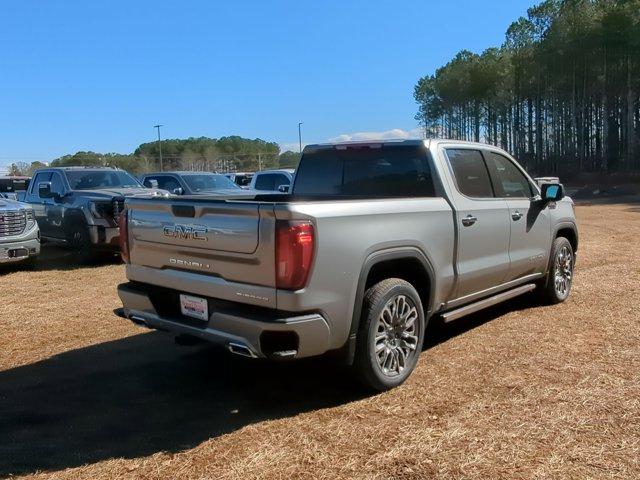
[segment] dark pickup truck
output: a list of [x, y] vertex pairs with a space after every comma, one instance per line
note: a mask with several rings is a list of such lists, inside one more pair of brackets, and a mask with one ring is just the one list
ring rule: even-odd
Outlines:
[[57, 167], [37, 170], [28, 188], [24, 201], [32, 206], [43, 240], [48, 241], [62, 242], [72, 247], [80, 261], [88, 260], [100, 250], [117, 252], [118, 247], [118, 218], [123, 209], [126, 197], [138, 196], [169, 195], [161, 190], [145, 188], [139, 181], [125, 171], [107, 167]]

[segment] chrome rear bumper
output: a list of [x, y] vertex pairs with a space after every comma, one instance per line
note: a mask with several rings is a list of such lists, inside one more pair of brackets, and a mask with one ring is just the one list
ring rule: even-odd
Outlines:
[[257, 309], [246, 305], [229, 302], [217, 303], [209, 307], [209, 320], [205, 322], [185, 318], [179, 313], [160, 315], [144, 285], [127, 283], [118, 286], [118, 292], [123, 304], [123, 316], [136, 324], [179, 335], [189, 335], [206, 341], [224, 346], [234, 353], [249, 357], [264, 358], [299, 358], [320, 355], [328, 351], [330, 334], [329, 327], [324, 318], [319, 313], [297, 314], [290, 316], [274, 310], [271, 318], [267, 309]]

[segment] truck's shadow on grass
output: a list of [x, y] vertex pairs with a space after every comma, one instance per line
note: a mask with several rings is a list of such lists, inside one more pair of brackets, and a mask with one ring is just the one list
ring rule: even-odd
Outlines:
[[[293, 416], [297, 413], [344, 404], [366, 396], [345, 369], [321, 359], [316, 359], [285, 364], [277, 364], [241, 359], [214, 348], [174, 346], [169, 335], [151, 332], [64, 353], [36, 363], [0, 372], [0, 476], [66, 468], [116, 457], [134, 458], [162, 451], [176, 452], [193, 447], [208, 439], [262, 420]], [[428, 347], [444, 341], [492, 319], [510, 309], [528, 307], [529, 300], [517, 300], [446, 326], [435, 323], [428, 330]]]

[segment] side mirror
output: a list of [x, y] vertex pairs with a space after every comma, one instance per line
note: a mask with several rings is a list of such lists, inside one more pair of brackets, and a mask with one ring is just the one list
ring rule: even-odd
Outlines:
[[556, 183], [545, 183], [541, 185], [541, 193], [542, 199], [546, 202], [555, 202], [561, 200], [564, 196], [564, 189], [562, 184]]
[[184, 192], [182, 188], [180, 187], [176, 187], [178, 188], [173, 189], [172, 193], [176, 195], [182, 195]]
[[148, 186], [148, 188], [157, 189], [159, 184], [158, 185], [158, 181], [155, 179], [149, 179], [151, 180], [147, 180]]
[[282, 193], [286, 193], [289, 191], [290, 187], [290, 185], [280, 185], [277, 190]]
[[38, 194], [40, 198], [53, 198], [53, 194], [51, 190], [51, 182], [42, 182], [38, 184]]

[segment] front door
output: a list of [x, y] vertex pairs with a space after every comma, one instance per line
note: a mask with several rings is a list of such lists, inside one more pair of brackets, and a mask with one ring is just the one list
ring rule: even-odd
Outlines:
[[39, 196], [39, 184], [49, 182], [51, 177], [51, 172], [38, 172], [31, 182], [29, 193], [27, 196], [27, 200], [33, 208], [35, 217], [42, 235], [47, 236], [46, 232], [48, 228], [47, 223], [47, 206], [46, 199]]
[[550, 216], [548, 204], [542, 202], [531, 182], [516, 164], [503, 155], [492, 151], [485, 151], [487, 165], [497, 196], [506, 200], [509, 210], [510, 236], [509, 251], [510, 265], [506, 281], [514, 280], [528, 275], [545, 271], [550, 250]]
[[456, 185], [453, 197], [458, 234], [457, 257], [458, 281], [456, 296], [459, 299], [488, 289], [503, 283], [509, 269], [509, 245], [510, 229], [507, 203], [504, 199], [495, 197], [487, 169], [480, 150], [469, 148], [454, 148], [445, 150]]
[[63, 184], [62, 175], [58, 172], [52, 172], [50, 181], [51, 183], [51, 192], [56, 196], [46, 199], [46, 226], [47, 230], [45, 235], [54, 238], [65, 239], [65, 233], [62, 227], [64, 208], [64, 197], [66, 190]]

